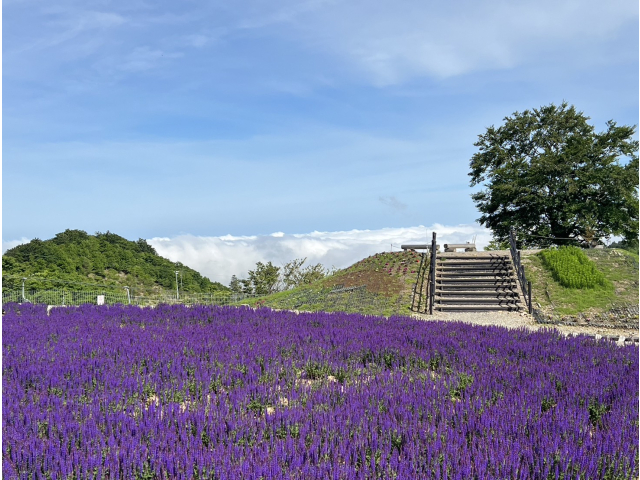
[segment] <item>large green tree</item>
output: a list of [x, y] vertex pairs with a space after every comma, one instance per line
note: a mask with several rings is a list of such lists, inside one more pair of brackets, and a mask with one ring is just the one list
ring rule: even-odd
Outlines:
[[234, 293], [242, 293], [264, 295], [275, 293], [283, 290], [287, 290], [310, 284], [323, 278], [332, 272], [324, 268], [322, 264], [309, 265], [303, 268], [306, 258], [301, 259], [295, 259], [285, 264], [282, 268], [274, 265], [270, 262], [265, 264], [257, 261], [255, 270], [248, 270], [248, 279], [239, 279], [233, 274], [229, 287]]
[[253, 288], [253, 293], [260, 295], [267, 295], [279, 291], [279, 285], [280, 267], [275, 266], [270, 261], [265, 264], [257, 261], [255, 270], [249, 270], [248, 273], [250, 283]]
[[638, 239], [638, 141], [634, 139], [635, 126], [619, 126], [613, 121], [609, 121], [605, 131], [597, 133], [584, 114], [566, 103], [516, 113], [504, 119], [504, 124], [497, 128], [491, 125], [475, 144], [480, 150], [471, 158], [471, 187], [480, 186], [484, 188], [471, 195], [482, 216], [477, 220], [492, 230], [494, 238], [504, 242], [513, 226], [521, 246], [539, 246], [571, 244], [585, 246], [601, 243], [613, 235], [619, 235], [630, 241]]

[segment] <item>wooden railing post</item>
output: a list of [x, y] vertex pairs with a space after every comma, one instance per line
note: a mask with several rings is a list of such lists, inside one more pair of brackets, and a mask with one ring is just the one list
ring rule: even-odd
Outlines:
[[521, 263], [521, 255], [519, 249], [518, 251], [515, 236], [515, 232], [513, 228], [511, 228], [509, 234], [509, 238], [510, 250], [514, 265], [524, 298], [526, 304], [528, 309], [528, 313], [532, 314], [531, 286], [531, 282], [527, 281], [523, 266]]
[[433, 232], [432, 237], [430, 265], [429, 290], [429, 314], [432, 315], [433, 313], [433, 306], [435, 294], [435, 275], [436, 253], [437, 246], [436, 243], [436, 232]]

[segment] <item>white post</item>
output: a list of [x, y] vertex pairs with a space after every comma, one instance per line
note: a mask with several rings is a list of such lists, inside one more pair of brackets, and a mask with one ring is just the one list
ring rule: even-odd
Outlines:
[[22, 298], [24, 302], [30, 302], [26, 299], [25, 294], [25, 282], [26, 278], [24, 276], [22, 279]]
[[124, 288], [126, 291], [127, 292], [128, 304], [131, 304], [131, 300], [129, 287], [127, 286], [124, 287]]
[[179, 300], [178, 282], [178, 275], [179, 271], [175, 271], [176, 277], [176, 299]]

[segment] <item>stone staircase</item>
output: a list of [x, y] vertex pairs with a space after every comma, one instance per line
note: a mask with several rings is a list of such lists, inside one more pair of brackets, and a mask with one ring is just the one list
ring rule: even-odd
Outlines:
[[516, 312], [526, 310], [525, 303], [521, 297], [521, 292], [509, 253], [487, 252], [477, 252], [455, 253], [437, 253], [435, 275], [435, 290], [433, 310], [443, 312], [476, 311], [507, 311]]

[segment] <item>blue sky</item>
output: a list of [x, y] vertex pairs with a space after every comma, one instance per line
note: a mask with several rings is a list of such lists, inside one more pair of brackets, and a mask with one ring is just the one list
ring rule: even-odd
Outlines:
[[281, 1], [193, 2], [4, 0], [3, 5], [3, 241], [50, 237], [67, 228], [114, 232], [131, 239], [149, 238], [245, 236], [399, 228], [421, 225], [471, 225], [479, 215], [470, 198], [468, 167], [476, 137], [511, 113], [565, 100], [589, 116], [599, 131], [610, 118], [621, 124], [638, 124], [638, 1], [378, 1]]

